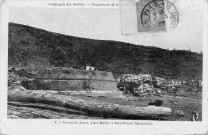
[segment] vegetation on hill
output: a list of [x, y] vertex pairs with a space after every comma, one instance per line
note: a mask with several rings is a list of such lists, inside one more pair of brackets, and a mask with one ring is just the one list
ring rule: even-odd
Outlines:
[[158, 76], [163, 77], [167, 79], [174, 78], [202, 79], [202, 54], [189, 51], [185, 50], [167, 50], [159, 48], [153, 47], [149, 47], [140, 45], [136, 45], [127, 43], [115, 41], [109, 41], [89, 39], [78, 37], [71, 36], [55, 33], [40, 29], [29, 26], [18, 24], [13, 23], [9, 23], [9, 45], [8, 52], [9, 50], [8, 62], [9, 66], [17, 67], [21, 67], [38, 70], [42, 68], [53, 66], [64, 67], [66, 66], [81, 69], [87, 64], [94, 66], [97, 70], [108, 71], [113, 72], [115, 76], [126, 73], [134, 74], [145, 73]]

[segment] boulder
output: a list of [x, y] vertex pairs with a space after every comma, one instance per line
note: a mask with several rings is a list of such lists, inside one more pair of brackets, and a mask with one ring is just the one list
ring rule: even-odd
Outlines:
[[163, 102], [162, 100], [156, 100], [148, 103], [150, 104], [148, 105], [161, 106]]
[[184, 117], [185, 115], [183, 111], [181, 110], [177, 110], [177, 115], [180, 117]]

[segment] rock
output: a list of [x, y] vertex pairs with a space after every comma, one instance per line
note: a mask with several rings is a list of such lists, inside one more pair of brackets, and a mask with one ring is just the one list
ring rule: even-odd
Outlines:
[[172, 103], [176, 105], [178, 103], [174, 102]]
[[183, 111], [182, 110], [178, 110], [177, 113], [178, 116], [180, 117], [184, 117], [185, 115]]
[[24, 86], [19, 85], [12, 85], [7, 88], [10, 90], [14, 90], [25, 91], [28, 90], [23, 87]]
[[149, 102], [149, 105], [160, 106], [162, 105], [163, 101], [161, 100], [156, 100], [152, 102]]
[[173, 104], [178, 104], [173, 100], [171, 100], [169, 101]]
[[175, 104], [179, 104], [176, 102], [172, 103]]
[[154, 90], [156, 94], [161, 94], [162, 93], [160, 89], [156, 89]]
[[190, 95], [194, 96], [198, 95], [196, 93], [192, 92], [191, 91]]

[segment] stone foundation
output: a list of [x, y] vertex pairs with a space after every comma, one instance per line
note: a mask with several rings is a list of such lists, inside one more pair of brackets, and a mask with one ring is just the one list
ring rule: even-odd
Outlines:
[[66, 91], [84, 91], [82, 90], [89, 91], [116, 91], [117, 89], [117, 83], [113, 77], [112, 73], [111, 72], [99, 71], [76, 70], [70, 69], [49, 69], [45, 70], [39, 71], [33, 80], [30, 80], [22, 81], [22, 85], [27, 89], [32, 90], [45, 90]]

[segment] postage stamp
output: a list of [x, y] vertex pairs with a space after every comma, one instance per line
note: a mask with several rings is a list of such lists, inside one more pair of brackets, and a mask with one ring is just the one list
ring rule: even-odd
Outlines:
[[208, 60], [207, 31], [208, 13], [205, 7], [205, 0], [81, 0], [4, 0], [0, 5], [0, 89], [0, 134], [55, 134], [75, 134], [79, 135], [86, 134], [114, 135], [162, 134], [207, 134], [208, 120], [207, 114], [208, 106]]
[[[121, 0], [120, 4], [121, 4], [120, 8], [121, 14], [122, 34], [127, 34], [142, 33], [151, 32], [149, 33], [162, 32], [166, 32], [174, 30], [176, 28], [179, 21], [179, 14], [174, 4], [169, 1], [165, 0], [148, 0], [130, 1]], [[130, 14], [125, 13], [127, 12], [131, 12], [135, 12], [136, 16], [134, 16], [134, 17]], [[131, 26], [129, 25], [133, 23], [130, 21], [136, 21], [135, 26]], [[129, 27], [133, 27], [137, 30], [133, 31], [126, 30], [129, 29], [133, 29]], [[129, 20], [130, 17], [126, 17], [129, 16], [127, 15], [132, 16]], [[133, 18], [137, 17], [134, 20]]]

